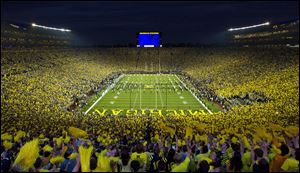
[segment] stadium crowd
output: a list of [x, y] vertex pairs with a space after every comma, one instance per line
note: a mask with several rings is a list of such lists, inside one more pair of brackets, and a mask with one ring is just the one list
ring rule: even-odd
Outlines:
[[[121, 172], [136, 171], [181, 171], [185, 172], [250, 171], [258, 172], [299, 171], [299, 106], [299, 49], [263, 49], [259, 50], [248, 48], [239, 49], [223, 48], [168, 48], [162, 49], [158, 52], [146, 50], [140, 53], [140, 60], [136, 59], [137, 50], [125, 48], [106, 49], [82, 49], [59, 50], [1, 51], [1, 171], [32, 171], [36, 172], [45, 171], [117, 171]], [[268, 98], [268, 102], [264, 103], [254, 102], [250, 105], [235, 106], [226, 112], [203, 115], [190, 115], [146, 116], [140, 115], [128, 116], [124, 115], [116, 116], [111, 115], [103, 116], [93, 113], [85, 115], [77, 109], [73, 113], [67, 110], [68, 106], [73, 102], [75, 98], [80, 98], [90, 90], [102, 87], [100, 82], [113, 72], [153, 70], [158, 71], [157, 56], [161, 58], [161, 70], [167, 69], [172, 72], [181, 70], [201, 82], [204, 86], [213, 91], [222, 98], [230, 98], [252, 92], [261, 92]], [[76, 127], [83, 130], [71, 128]]]
[[[293, 132], [290, 138], [284, 131], [282, 134], [285, 140], [281, 142], [275, 138], [269, 141], [268, 136], [261, 135], [265, 131], [259, 131], [256, 136], [248, 134], [244, 136], [237, 135], [224, 138], [219, 138], [208, 133], [208, 135], [193, 135], [193, 130], [187, 128], [181, 141], [175, 133], [156, 133], [154, 136], [150, 127], [143, 133], [133, 134], [127, 133], [119, 134], [119, 138], [110, 139], [109, 134], [114, 132], [108, 129], [104, 131], [99, 131], [98, 136], [73, 127], [69, 127], [68, 131], [63, 131], [59, 137], [54, 138], [48, 133], [45, 135], [41, 134], [31, 141], [24, 131], [19, 131], [14, 136], [7, 134], [2, 134], [1, 139], [4, 140], [1, 150], [1, 171], [7, 171], [22, 172], [26, 171], [33, 172], [86, 172], [90, 171], [97, 172], [199, 172], [275, 172], [283, 171], [288, 172], [299, 172], [299, 134]], [[133, 128], [140, 129], [141, 125], [137, 123], [134, 127], [129, 124]], [[146, 124], [151, 122], [146, 120]]]

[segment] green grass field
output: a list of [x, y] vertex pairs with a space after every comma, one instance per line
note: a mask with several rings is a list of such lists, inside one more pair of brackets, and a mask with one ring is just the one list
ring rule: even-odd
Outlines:
[[86, 114], [92, 112], [96, 110], [111, 109], [136, 110], [148, 109], [159, 110], [203, 110], [210, 113], [218, 111], [219, 110], [215, 107], [210, 108], [212, 104], [209, 105], [208, 100], [202, 101], [195, 97], [177, 75], [169, 74], [125, 74], [116, 79], [114, 84], [104, 89], [99, 93], [95, 96], [90, 99], [87, 106], [84, 107], [83, 110]]

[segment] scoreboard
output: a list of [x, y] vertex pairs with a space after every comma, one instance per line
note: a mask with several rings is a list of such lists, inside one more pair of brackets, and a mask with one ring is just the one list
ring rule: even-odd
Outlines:
[[161, 34], [158, 32], [138, 32], [137, 35], [137, 47], [162, 47], [161, 42]]

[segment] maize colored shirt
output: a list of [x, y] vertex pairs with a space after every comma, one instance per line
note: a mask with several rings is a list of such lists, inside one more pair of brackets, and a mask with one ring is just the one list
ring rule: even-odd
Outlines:
[[299, 161], [293, 158], [289, 158], [285, 160], [281, 167], [281, 169], [287, 172], [299, 172]]
[[208, 163], [211, 162], [210, 155], [210, 150], [209, 152], [202, 154], [200, 154], [196, 155], [195, 160], [196, 162], [204, 160], [208, 161]]
[[148, 156], [147, 153], [140, 153], [134, 152], [133, 154], [132, 152], [131, 159], [134, 160], [138, 160], [141, 165], [147, 164], [148, 160]]
[[106, 156], [107, 152], [106, 148], [105, 150], [101, 151], [101, 153], [97, 153], [96, 155], [98, 160], [97, 161], [97, 168], [93, 171], [100, 172], [111, 172], [110, 163], [109, 157]]
[[174, 165], [172, 168], [171, 172], [187, 172], [190, 161], [190, 158], [188, 157], [186, 157], [184, 161], [178, 165]]
[[252, 172], [251, 165], [252, 160], [251, 159], [251, 154], [248, 150], [247, 152], [243, 154], [242, 158], [243, 168], [242, 167], [242, 172]]

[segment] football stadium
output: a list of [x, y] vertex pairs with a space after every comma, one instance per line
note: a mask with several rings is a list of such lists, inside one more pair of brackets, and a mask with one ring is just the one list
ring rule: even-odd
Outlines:
[[176, 1], [172, 2], [113, 2], [72, 1], [56, 2], [1, 2], [1, 77], [1, 172], [299, 172], [299, 1], [233, 2], [191, 2]]

